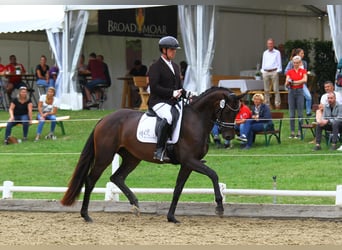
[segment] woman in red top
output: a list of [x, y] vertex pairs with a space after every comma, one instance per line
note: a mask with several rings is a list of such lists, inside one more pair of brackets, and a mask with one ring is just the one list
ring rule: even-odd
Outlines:
[[285, 86], [289, 89], [288, 98], [289, 111], [290, 121], [290, 127], [291, 133], [289, 138], [294, 138], [296, 139], [301, 137], [300, 132], [299, 123], [298, 126], [298, 132], [295, 136], [295, 113], [297, 110], [298, 119], [300, 123], [303, 117], [304, 99], [303, 84], [307, 82], [307, 70], [300, 67], [301, 61], [301, 56], [296, 56], [292, 58], [294, 68], [286, 72], [286, 77]]

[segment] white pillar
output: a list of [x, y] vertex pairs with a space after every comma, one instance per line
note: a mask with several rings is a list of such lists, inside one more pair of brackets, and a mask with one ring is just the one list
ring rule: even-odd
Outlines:
[[2, 198], [5, 199], [9, 199], [13, 198], [13, 194], [11, 190], [11, 189], [14, 185], [15, 184], [11, 181], [4, 181], [3, 186], [3, 193]]
[[335, 205], [342, 205], [342, 185], [337, 185], [336, 190], [336, 194]]
[[[119, 201], [119, 194], [117, 193], [113, 193], [113, 190], [118, 188], [114, 183], [110, 182], [111, 183], [107, 183], [106, 190], [105, 200], [110, 200]], [[112, 174], [114, 174], [118, 169], [120, 165], [119, 160], [120, 159], [118, 154], [115, 154], [112, 163]]]
[[219, 186], [221, 194], [223, 198], [223, 202], [227, 201], [226, 200], [225, 189], [226, 191], [226, 184], [224, 183], [219, 183]]

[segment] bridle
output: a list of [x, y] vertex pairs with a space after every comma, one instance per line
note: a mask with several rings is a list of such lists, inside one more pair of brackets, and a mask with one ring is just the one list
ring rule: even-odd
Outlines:
[[230, 128], [234, 128], [235, 126], [235, 122], [231, 123], [222, 121], [222, 114], [224, 110], [224, 109], [228, 108], [229, 110], [237, 113], [239, 110], [241, 105], [239, 101], [239, 104], [237, 108], [235, 108], [233, 107], [228, 104], [225, 99], [222, 99], [220, 102], [220, 109], [216, 112], [220, 114], [219, 115], [216, 119], [215, 123], [220, 127]]

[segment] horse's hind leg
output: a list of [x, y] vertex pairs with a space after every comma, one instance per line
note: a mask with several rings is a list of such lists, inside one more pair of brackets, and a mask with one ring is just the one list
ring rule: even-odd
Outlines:
[[87, 223], [88, 222], [92, 222], [91, 218], [88, 214], [88, 207], [92, 190], [93, 190], [98, 179], [99, 179], [103, 172], [107, 167], [110, 163], [111, 162], [104, 162], [100, 161], [102, 162], [95, 162], [95, 163], [91, 171], [88, 175], [85, 181], [85, 188], [82, 206], [81, 209], [81, 215]]
[[120, 154], [122, 158], [122, 162], [120, 166], [116, 172], [110, 177], [110, 179], [124, 194], [128, 199], [129, 200], [131, 205], [135, 206], [133, 212], [137, 214], [139, 213], [139, 207], [138, 200], [135, 195], [125, 183], [125, 180], [128, 175], [133, 171], [140, 162], [141, 160], [136, 158], [128, 152], [126, 150], [125, 152]]

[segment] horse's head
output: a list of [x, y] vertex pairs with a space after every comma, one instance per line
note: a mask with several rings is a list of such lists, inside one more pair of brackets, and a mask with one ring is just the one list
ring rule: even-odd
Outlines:
[[239, 111], [241, 105], [240, 101], [246, 94], [246, 93], [239, 95], [234, 94], [236, 93], [228, 92], [228, 90], [220, 101], [219, 99], [216, 115], [216, 121], [217, 123], [220, 128], [222, 137], [228, 140], [232, 140], [234, 138], [235, 134], [235, 121], [236, 115]]

